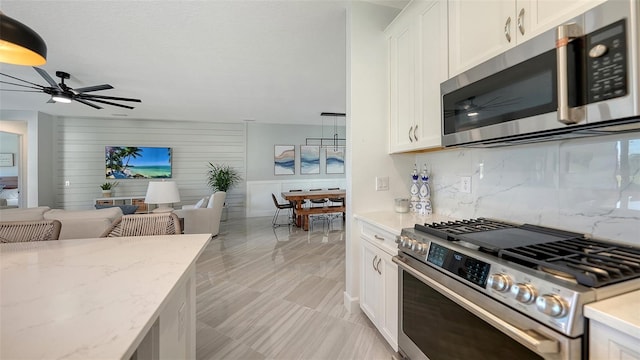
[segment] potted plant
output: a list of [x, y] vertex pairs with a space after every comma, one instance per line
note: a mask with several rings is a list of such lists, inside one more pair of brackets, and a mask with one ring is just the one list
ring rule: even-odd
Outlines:
[[118, 184], [118, 182], [116, 181], [114, 182], [106, 182], [100, 185], [100, 187], [102, 190], [103, 197], [111, 197], [112, 193], [112, 189], [116, 187]]
[[207, 182], [210, 188], [212, 188], [213, 192], [220, 191], [226, 192], [234, 186], [241, 181], [241, 178], [236, 170], [228, 165], [222, 164], [213, 164], [209, 161], [209, 166]]

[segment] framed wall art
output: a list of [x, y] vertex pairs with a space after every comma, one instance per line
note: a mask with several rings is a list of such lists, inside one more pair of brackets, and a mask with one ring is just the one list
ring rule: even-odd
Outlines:
[[326, 149], [326, 174], [343, 174], [345, 171], [345, 147], [331, 147]]
[[14, 165], [14, 154], [12, 153], [0, 153], [0, 166], [5, 167], [13, 167]]
[[274, 175], [295, 175], [295, 145], [274, 145]]
[[320, 174], [320, 147], [313, 145], [300, 145], [300, 173], [304, 175], [309, 174]]

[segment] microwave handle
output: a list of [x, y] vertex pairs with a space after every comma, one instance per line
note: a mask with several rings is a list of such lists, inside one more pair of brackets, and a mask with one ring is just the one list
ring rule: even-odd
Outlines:
[[557, 120], [567, 125], [579, 123], [584, 117], [584, 110], [582, 107], [574, 108], [569, 108], [569, 101], [568, 66], [567, 47], [568, 43], [574, 39], [583, 35], [579, 26], [575, 23], [571, 23], [558, 26], [556, 33], [557, 76], [557, 100], [558, 104], [557, 115]]

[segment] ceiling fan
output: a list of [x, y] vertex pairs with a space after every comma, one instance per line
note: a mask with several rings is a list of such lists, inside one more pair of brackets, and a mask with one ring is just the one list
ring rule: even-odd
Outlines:
[[73, 100], [97, 109], [103, 108], [93, 103], [94, 102], [131, 109], [135, 108], [134, 107], [113, 102], [114, 101], [142, 102], [138, 99], [87, 94], [91, 92], [112, 89], [114, 88], [108, 84], [97, 85], [74, 89], [65, 84], [65, 79], [70, 79], [70, 74], [62, 71], [56, 71], [56, 76], [61, 79], [60, 83], [56, 83], [50, 75], [45, 70], [35, 67], [33, 67], [45, 80], [51, 86], [44, 86], [2, 73], [0, 75], [29, 84], [27, 85], [0, 80], [0, 83], [8, 84], [26, 88], [37, 89], [35, 90], [9, 89], [0, 89], [4, 91], [41, 92], [51, 95], [49, 103], [59, 102], [64, 103], [69, 103]]

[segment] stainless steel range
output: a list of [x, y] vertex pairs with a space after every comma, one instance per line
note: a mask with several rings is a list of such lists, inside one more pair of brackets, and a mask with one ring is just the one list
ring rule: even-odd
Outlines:
[[472, 220], [417, 225], [413, 228], [403, 229], [398, 241], [399, 255], [394, 258], [399, 267], [400, 314], [399, 345], [401, 355], [411, 359], [500, 359], [504, 358], [535, 359], [587, 359], [588, 328], [583, 313], [583, 306], [588, 303], [635, 290], [640, 289], [640, 248], [587, 238], [581, 234], [526, 224], [522, 225], [481, 218]]

